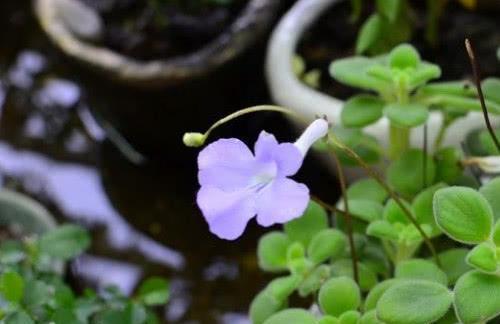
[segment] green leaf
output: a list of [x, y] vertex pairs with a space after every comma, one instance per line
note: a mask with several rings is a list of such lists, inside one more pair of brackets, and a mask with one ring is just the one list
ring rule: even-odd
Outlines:
[[456, 312], [460, 322], [465, 324], [484, 323], [500, 314], [500, 276], [487, 274], [476, 271], [471, 271], [461, 277], [457, 282], [454, 289], [454, 303]]
[[457, 241], [470, 244], [477, 244], [488, 240], [492, 231], [493, 223], [493, 213], [486, 199], [478, 192], [473, 189], [465, 187], [449, 187], [438, 190], [434, 196], [434, 213], [437, 224], [448, 236]]
[[399, 282], [388, 289], [382, 296], [377, 304], [377, 314], [379, 319], [388, 324], [421, 324], [432, 323], [445, 315], [450, 307], [453, 297], [452, 293], [443, 285], [430, 281], [420, 280]]
[[355, 128], [360, 127], [364, 127], [373, 123], [382, 117], [382, 111], [385, 103], [378, 97], [370, 95], [358, 95], [351, 98], [345, 102], [341, 114], [342, 125], [345, 127], [351, 127]]
[[257, 294], [250, 305], [249, 315], [251, 320], [253, 324], [261, 324], [265, 322], [269, 317], [283, 309], [286, 305], [288, 301], [282, 301], [278, 300], [271, 294], [269, 290], [265, 289], [258, 294]]
[[400, 0], [377, 0], [376, 2], [377, 8], [377, 12], [378, 12], [390, 21], [394, 21], [397, 17], [400, 11], [402, 1]]
[[[360, 287], [362, 291], [368, 291], [377, 284], [377, 277], [375, 273], [363, 263], [359, 262], [358, 261], [359, 283]], [[347, 277], [354, 278], [353, 272], [352, 263], [351, 259], [343, 259], [336, 261], [332, 264], [331, 269], [332, 276], [337, 277]]]
[[257, 251], [259, 267], [265, 271], [274, 272], [279, 272], [287, 270], [287, 250], [291, 243], [287, 235], [281, 232], [274, 231], [266, 234], [260, 238], [258, 245]]
[[486, 99], [493, 101], [497, 103], [500, 103], [500, 79], [498, 78], [488, 78], [484, 80], [481, 82], [483, 93]]
[[[416, 49], [412, 45], [408, 44], [402, 44], [397, 46], [390, 52], [389, 57], [389, 61], [390, 67], [403, 70], [408, 69], [415, 69], [419, 65], [421, 61], [420, 56]], [[391, 6], [390, 3], [395, 2], [400, 3], [402, 0], [377, 0], [377, 4], [381, 2], [385, 2], [387, 6]]]
[[272, 316], [263, 323], [266, 324], [287, 324], [291, 323], [312, 324], [316, 324], [316, 318], [311, 314], [305, 310], [301, 309], [295, 309], [290, 309], [284, 310]]
[[352, 310], [345, 312], [339, 317], [340, 323], [341, 324], [357, 324], [361, 317], [361, 315], [358, 311]]
[[471, 250], [467, 255], [466, 262], [470, 265], [474, 267], [478, 270], [485, 272], [492, 273], [497, 272], [498, 264], [496, 256], [496, 247], [489, 242], [485, 242], [478, 245]]
[[384, 207], [380, 203], [368, 200], [363, 200], [358, 199], [354, 200], [348, 200], [350, 214], [366, 222], [370, 222], [381, 219], [383, 213]]
[[142, 305], [139, 304], [135, 302], [128, 302], [126, 307], [124, 311], [126, 320], [128, 321], [125, 323], [136, 324], [146, 324], [147, 316], [146, 308]]
[[146, 305], [150, 306], [163, 305], [168, 301], [169, 297], [169, 286], [168, 281], [162, 278], [158, 277], [153, 277], [144, 281], [139, 288], [137, 297]]
[[350, 185], [347, 191], [347, 197], [351, 200], [359, 199], [360, 200], [368, 200], [380, 203], [384, 202], [388, 196], [388, 194], [384, 188], [375, 180], [370, 178], [359, 180]]
[[442, 188], [446, 188], [446, 185], [442, 183], [437, 184], [432, 186], [419, 193], [415, 198], [412, 203], [411, 210], [413, 210], [415, 217], [419, 224], [429, 224], [432, 228], [432, 237], [441, 233], [435, 221], [433, 213], [433, 198], [436, 191]]
[[296, 275], [290, 275], [285, 277], [277, 278], [270, 282], [266, 288], [273, 297], [277, 300], [281, 302], [285, 302], [288, 298], [298, 287], [301, 281], [301, 277]]
[[385, 81], [385, 82], [376, 77], [372, 76], [367, 73], [373, 66], [381, 64], [383, 62], [383, 58], [370, 58], [358, 56], [335, 60], [330, 66], [329, 70], [332, 77], [336, 80], [346, 85], [367, 90], [372, 90], [381, 92], [391, 86], [392, 83]]
[[49, 299], [52, 295], [51, 288], [48, 284], [43, 281], [39, 280], [31, 280], [26, 283], [26, 287], [25, 289], [28, 293], [24, 295], [23, 303], [28, 307], [34, 307], [48, 303]]
[[382, 322], [377, 318], [376, 310], [374, 309], [364, 314], [360, 320], [359, 324], [386, 324]]
[[[405, 224], [409, 224], [410, 222], [407, 215], [395, 200], [391, 198], [386, 204], [384, 208], [383, 215], [383, 219], [384, 219], [392, 224], [400, 223]], [[414, 216], [412, 208], [410, 204], [406, 200], [400, 199], [402, 203], [410, 213]]]
[[468, 249], [461, 248], [457, 248], [444, 251], [439, 254], [439, 258], [441, 262], [441, 269], [446, 273], [449, 280], [450, 284], [454, 284], [458, 279], [461, 276], [472, 269], [465, 261], [465, 259], [469, 251]]
[[500, 189], [500, 176], [489, 181], [478, 190], [486, 199], [489, 203], [492, 208], [494, 215], [495, 220], [500, 219], [500, 201], [499, 197]]
[[359, 288], [355, 281], [348, 277], [337, 277], [329, 280], [322, 286], [319, 292], [318, 299], [319, 304], [324, 313], [334, 316], [338, 316], [349, 310], [355, 310], [361, 305], [361, 293]]
[[364, 305], [364, 311], [367, 312], [373, 309], [375, 309], [377, 304], [379, 300], [386, 291], [395, 284], [402, 280], [394, 279], [389, 279], [383, 281], [379, 283], [371, 289], [366, 298]]
[[1, 275], [0, 280], [0, 292], [7, 301], [14, 303], [19, 303], [22, 299], [24, 295], [24, 291], [25, 283], [23, 278], [17, 273], [13, 271], [6, 271]]
[[35, 324], [35, 323], [27, 313], [23, 311], [17, 311], [17, 312], [10, 314], [5, 320], [5, 324]]
[[69, 324], [67, 323], [76, 324], [84, 324], [78, 320], [74, 312], [70, 309], [61, 308], [56, 310], [55, 310], [51, 317], [51, 323], [58, 324]]
[[434, 182], [436, 168], [432, 157], [424, 155], [423, 151], [416, 149], [411, 149], [404, 154], [390, 165], [387, 170], [387, 181], [396, 191], [405, 196], [412, 196], [421, 191], [424, 187], [424, 171], [424, 158], [427, 159], [426, 166], [426, 184], [431, 186]]
[[377, 14], [373, 14], [366, 20], [358, 34], [358, 37], [356, 43], [356, 53], [361, 54], [365, 52], [377, 42], [382, 36], [382, 26], [383, 22], [381, 17]]
[[[492, 236], [492, 240], [494, 244], [498, 247], [500, 247], [500, 220], [497, 220], [497, 221], [494, 227]], [[500, 255], [499, 256], [500, 258]]]
[[397, 264], [394, 277], [398, 279], [413, 279], [426, 280], [436, 282], [446, 286], [448, 285], [448, 279], [446, 274], [435, 264], [433, 262], [421, 259], [413, 259], [409, 260], [403, 261]]
[[402, 104], [395, 103], [385, 106], [383, 111], [385, 116], [395, 125], [399, 127], [410, 128], [418, 126], [424, 124], [427, 120], [429, 115], [429, 111], [425, 105], [414, 103]]
[[308, 206], [303, 216], [284, 224], [284, 231], [292, 242], [301, 242], [304, 246], [308, 246], [313, 236], [324, 229], [328, 228], [328, 219], [325, 210], [315, 202], [311, 201]]
[[344, 252], [346, 248], [347, 242], [345, 235], [341, 231], [334, 229], [325, 229], [315, 235], [311, 241], [308, 247], [307, 252], [308, 258], [315, 264], [319, 264], [331, 258], [336, 258], [341, 256]]
[[[483, 150], [485, 151], [487, 155], [497, 155], [500, 153], [497, 148], [490, 134], [487, 130], [484, 130], [479, 133], [479, 141]], [[498, 140], [499, 138], [500, 140], [500, 129], [495, 129], [494, 132]]]
[[41, 237], [39, 242], [40, 252], [47, 255], [65, 260], [71, 259], [77, 256], [87, 249], [90, 245], [90, 238], [86, 230], [79, 226], [73, 225], [63, 225], [45, 234]]
[[366, 231], [367, 235], [369, 235], [384, 240], [399, 241], [399, 236], [397, 232], [395, 227], [389, 222], [385, 220], [379, 220], [373, 222], [369, 224]]

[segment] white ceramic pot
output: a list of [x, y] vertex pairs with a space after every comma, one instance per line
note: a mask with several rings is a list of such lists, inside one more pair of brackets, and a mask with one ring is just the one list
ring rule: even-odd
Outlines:
[[[312, 26], [317, 19], [327, 10], [344, 0], [298, 0], [295, 5], [291, 8], [281, 20], [273, 32], [268, 48], [266, 66], [266, 75], [272, 97], [277, 104], [291, 109], [307, 118], [326, 115], [334, 125], [340, 123], [340, 115], [343, 104], [342, 100], [327, 95], [307, 86], [298, 79], [292, 69], [292, 59], [295, 54], [297, 45], [305, 31]], [[467, 116], [456, 121], [453, 125], [449, 127], [442, 145], [452, 145], [458, 147], [463, 140], [466, 134], [474, 129], [484, 127], [483, 114], [476, 112], [471, 112]], [[381, 118], [377, 123], [366, 128], [366, 132], [374, 136], [384, 145], [388, 144], [388, 129], [389, 121], [385, 118]], [[432, 144], [438, 133], [443, 118], [439, 112], [432, 112], [428, 121], [428, 142]], [[423, 139], [423, 126], [413, 129], [411, 136], [411, 144], [415, 146], [421, 146]], [[500, 125], [500, 117], [492, 115], [492, 122], [496, 125]], [[463, 64], [467, 66], [468, 61]]]

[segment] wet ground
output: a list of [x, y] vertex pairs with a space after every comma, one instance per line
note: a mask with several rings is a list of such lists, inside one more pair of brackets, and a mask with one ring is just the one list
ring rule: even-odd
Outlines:
[[[184, 160], [150, 160], [123, 145], [116, 146], [122, 139], [114, 133], [113, 125], [96, 121], [92, 113], [94, 105], [109, 106], [127, 103], [127, 93], [96, 93], [94, 81], [103, 82], [98, 76], [80, 78], [79, 69], [56, 50], [44, 36], [33, 17], [27, 0], [1, 2], [0, 10], [0, 172], [4, 186], [26, 193], [40, 201], [54, 213], [60, 222], [74, 222], [82, 224], [91, 230], [94, 240], [91, 250], [73, 265], [71, 282], [78, 288], [87, 285], [99, 288], [109, 284], [118, 285], [125, 293], [131, 293], [142, 278], [152, 275], [165, 276], [171, 280], [172, 296], [170, 303], [162, 312], [167, 323], [247, 323], [246, 312], [250, 301], [269, 279], [257, 269], [255, 250], [257, 237], [264, 232], [253, 223], [243, 238], [236, 242], [218, 240], [208, 232], [208, 228], [195, 206], [194, 198], [197, 190], [195, 152], [171, 152], [171, 156], [182, 156]], [[318, 161], [309, 159], [299, 178], [309, 184], [316, 180], [318, 188], [312, 187], [312, 191], [333, 202], [337, 196], [334, 179], [329, 177]], [[260, 128], [278, 132], [283, 139], [293, 136], [285, 120], [265, 115], [255, 123], [241, 122], [237, 125], [247, 137], [255, 139]], [[265, 103], [270, 100], [260, 91], [253, 100]], [[175, 120], [166, 120], [166, 130]], [[130, 104], [137, 104], [136, 99], [130, 97]]]

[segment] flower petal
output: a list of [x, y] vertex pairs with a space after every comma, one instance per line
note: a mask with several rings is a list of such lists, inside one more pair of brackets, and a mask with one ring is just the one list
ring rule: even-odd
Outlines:
[[274, 181], [263, 189], [258, 193], [256, 202], [257, 214], [257, 222], [262, 226], [270, 226], [277, 223], [285, 223], [302, 215], [307, 207], [309, 200], [309, 189], [303, 184], [299, 183], [287, 178], [281, 178]]
[[283, 143], [279, 144], [273, 134], [262, 131], [255, 145], [255, 156], [258, 161], [274, 161], [278, 167], [277, 175], [281, 177], [294, 175], [298, 171], [302, 164], [303, 160], [303, 156], [298, 148], [293, 143]]
[[255, 158], [250, 150], [244, 143], [237, 139], [232, 138], [230, 139], [221, 139], [209, 145], [201, 151], [198, 157], [198, 165], [199, 169], [198, 178], [200, 185], [204, 186], [208, 185], [217, 187], [224, 190], [233, 190], [245, 187], [250, 183], [251, 179], [254, 175], [255, 169]]
[[197, 203], [210, 227], [210, 231], [222, 239], [233, 240], [241, 236], [249, 220], [256, 214], [255, 205], [255, 192], [247, 190], [243, 190], [227, 192], [212, 186], [204, 186], [200, 188], [197, 197]]

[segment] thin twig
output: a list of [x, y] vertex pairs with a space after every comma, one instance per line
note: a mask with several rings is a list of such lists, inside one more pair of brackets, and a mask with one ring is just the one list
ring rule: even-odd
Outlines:
[[474, 79], [482, 109], [484, 118], [487, 128], [494, 143], [499, 153], [500, 153], [500, 142], [496, 136], [492, 126], [489, 118], [489, 114], [486, 106], [485, 99], [481, 86], [481, 80], [480, 67], [479, 63], [476, 58], [474, 49], [469, 39], [465, 39], [465, 45], [470, 61], [472, 68]]
[[356, 153], [348, 147], [342, 143], [331, 134], [329, 134], [328, 139], [331, 143], [341, 149], [352, 158], [358, 162], [360, 166], [364, 168], [366, 172], [378, 182], [403, 211], [408, 219], [415, 227], [422, 237], [422, 238], [433, 256], [438, 266], [442, 266], [440, 260], [435, 248], [429, 238], [420, 225], [408, 209], [403, 203], [396, 193], [388, 186], [380, 175], [371, 167]]
[[423, 189], [427, 188], [427, 164], [428, 144], [428, 125], [427, 122], [424, 126], [423, 133], [423, 179]]
[[349, 206], [347, 194], [347, 188], [346, 183], [345, 176], [341, 162], [334, 150], [330, 150], [331, 154], [335, 161], [336, 166], [340, 184], [344, 205], [345, 215], [345, 219], [351, 255], [354, 281], [359, 284], [359, 279], [358, 260], [354, 241], [353, 230], [353, 225], [352, 216], [349, 211]]
[[312, 194], [311, 199], [323, 208], [327, 210], [332, 213], [338, 213], [342, 214], [345, 212], [328, 203], [319, 198], [319, 197], [313, 195]]

